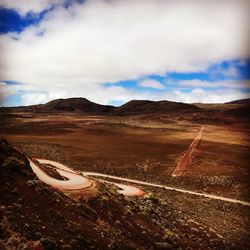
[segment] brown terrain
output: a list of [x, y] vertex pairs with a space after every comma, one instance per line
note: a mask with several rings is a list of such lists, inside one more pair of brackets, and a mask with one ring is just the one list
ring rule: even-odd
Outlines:
[[[96, 179], [94, 188], [72, 195], [59, 191], [39, 181], [30, 168], [27, 157], [47, 159], [61, 163], [77, 171], [94, 172], [143, 181], [206, 194], [210, 194], [250, 202], [248, 180], [250, 175], [249, 164], [249, 107], [248, 100], [226, 104], [197, 104], [193, 105], [163, 101], [159, 102], [145, 101], [132, 101], [118, 108], [96, 104], [82, 98], [55, 100], [43, 105], [0, 109], [0, 137], [6, 139], [9, 143], [1, 141], [0, 203], [1, 207], [0, 247], [7, 249], [17, 249], [21, 244], [26, 249], [250, 249], [250, 221], [250, 207], [230, 202], [137, 184], [133, 184], [146, 192], [143, 197], [127, 197], [117, 192], [117, 187], [111, 184], [100, 183], [101, 179], [114, 181], [104, 177]], [[172, 174], [193, 143], [195, 144], [176, 177]], [[63, 179], [51, 166], [42, 165], [41, 168], [54, 178]], [[201, 139], [194, 143], [194, 139], [203, 127]], [[115, 180], [124, 184], [132, 183]]]

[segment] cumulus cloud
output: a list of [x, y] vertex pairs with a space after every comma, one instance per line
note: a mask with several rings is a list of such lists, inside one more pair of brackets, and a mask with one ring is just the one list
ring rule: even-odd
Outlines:
[[164, 89], [164, 85], [158, 81], [150, 79], [146, 79], [144, 80], [139, 82], [138, 85], [138, 86], [143, 87], [149, 88], [160, 89]]
[[[208, 0], [204, 1], [196, 0], [174, 1], [152, 0], [118, 1], [90, 0], [82, 4], [74, 3], [66, 9], [60, 4], [52, 11], [48, 12], [43, 21], [38, 25], [27, 28], [19, 34], [0, 35], [0, 46], [2, 50], [2, 59], [0, 63], [1, 75], [0, 81], [11, 80], [24, 83], [21, 87], [37, 93], [67, 93], [63, 96], [78, 94], [88, 97], [95, 93], [97, 99], [104, 103], [111, 99], [111, 93], [124, 99], [124, 95], [128, 95], [127, 90], [116, 88], [105, 88], [103, 83], [144, 77], [151, 74], [161, 75], [170, 72], [189, 72], [205, 70], [212, 63], [239, 58], [244, 58], [248, 56], [249, 33], [248, 20], [248, 10], [249, 0]], [[1, 1], [2, 5], [12, 7], [23, 13], [30, 11], [38, 12], [56, 2], [47, 0], [41, 1], [27, 1]]]

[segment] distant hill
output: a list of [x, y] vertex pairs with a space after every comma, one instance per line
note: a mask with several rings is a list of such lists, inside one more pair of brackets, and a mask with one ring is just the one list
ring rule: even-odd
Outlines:
[[67, 99], [58, 99], [54, 100], [42, 105], [37, 106], [37, 110], [41, 111], [50, 112], [60, 111], [67, 112], [79, 112], [95, 114], [102, 114], [107, 113], [115, 109], [115, 107], [107, 105], [103, 105], [95, 103], [90, 101], [85, 98], [69, 98]]
[[225, 103], [226, 104], [243, 104], [250, 105], [250, 98], [245, 98], [247, 99], [241, 99], [229, 102]]
[[16, 107], [10, 107], [0, 108], [0, 111], [8, 113], [9, 112], [29, 112], [46, 113], [69, 112], [74, 112], [90, 114], [99, 115], [103, 115], [107, 114], [114, 115], [121, 115], [140, 114], [159, 113], [163, 113], [181, 111], [190, 111], [199, 110], [200, 108], [192, 104], [187, 104], [178, 102], [162, 101], [136, 100], [130, 101], [119, 107], [116, 107], [108, 105], [103, 105], [95, 103], [90, 101], [85, 98], [69, 98], [67, 99], [56, 99], [44, 104]]
[[196, 106], [191, 104], [187, 104], [178, 102], [162, 101], [158, 101], [138, 100], [132, 100], [119, 107], [115, 110], [114, 109], [114, 114], [124, 115], [135, 114], [157, 113], [162, 113], [180, 111], [188, 110], [191, 111], [198, 110], [200, 109]]
[[15, 107], [11, 107], [1, 108], [2, 111], [5, 112], [17, 111], [22, 112], [38, 112], [44, 113], [44, 112], [48, 113], [65, 112], [76, 112], [90, 114], [94, 114], [99, 115], [108, 113], [112, 111], [115, 107], [108, 105], [103, 105], [95, 103], [90, 101], [85, 98], [70, 98], [66, 99], [59, 99], [53, 100], [47, 103], [43, 104], [27, 106]]

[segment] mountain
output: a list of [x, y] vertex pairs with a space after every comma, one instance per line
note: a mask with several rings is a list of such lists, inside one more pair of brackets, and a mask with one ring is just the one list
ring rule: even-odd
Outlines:
[[90, 101], [85, 98], [70, 98], [66, 99], [58, 99], [54, 100], [42, 105], [37, 106], [38, 111], [49, 112], [56, 112], [54, 111], [63, 112], [79, 112], [95, 114], [104, 114], [109, 112], [113, 110], [115, 107], [108, 105], [103, 105], [95, 103]]
[[163, 113], [179, 111], [191, 111], [198, 110], [200, 109], [196, 106], [191, 104], [187, 104], [178, 102], [162, 101], [158, 101], [138, 100], [133, 100], [129, 102], [128, 102], [114, 110], [114, 114], [124, 115], [135, 114], [157, 113]]
[[13, 111], [26, 112], [47, 113], [68, 112], [74, 112], [90, 114], [99, 115], [105, 114], [111, 112], [115, 107], [108, 105], [103, 105], [95, 103], [90, 101], [85, 98], [69, 98], [67, 99], [56, 99], [44, 104], [34, 105], [29, 106], [11, 107], [1, 108], [2, 113], [3, 112], [9, 112]]
[[69, 112], [74, 112], [90, 114], [97, 115], [103, 115], [107, 114], [116, 115], [146, 114], [153, 113], [163, 113], [179, 111], [190, 111], [201, 110], [196, 106], [191, 104], [187, 104], [178, 102], [162, 101], [136, 100], [130, 101], [119, 107], [116, 107], [108, 105], [103, 105], [95, 103], [90, 101], [85, 98], [70, 98], [66, 99], [56, 99], [44, 104], [28, 106], [16, 107], [10, 107], [0, 108], [0, 111], [5, 112], [27, 112], [46, 113]]
[[247, 99], [241, 99], [229, 102], [225, 103], [226, 104], [241, 104], [250, 105], [250, 98], [245, 98]]

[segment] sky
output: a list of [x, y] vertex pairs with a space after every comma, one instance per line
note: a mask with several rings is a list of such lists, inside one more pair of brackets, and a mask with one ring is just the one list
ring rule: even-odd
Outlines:
[[250, 32], [249, 28], [250, 18], [249, 14], [250, 0], [106, 0], [0, 0], [0, 106], [13, 106], [30, 105], [44, 103], [57, 98], [84, 97], [92, 101], [103, 104], [109, 104], [117, 106], [133, 99], [162, 100], [176, 101], [190, 103], [222, 103], [238, 99], [250, 98]]

